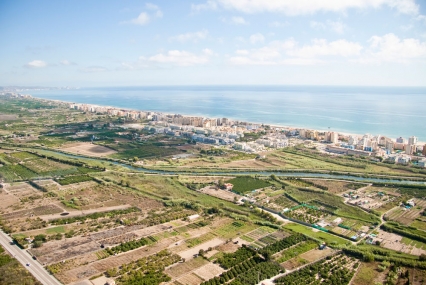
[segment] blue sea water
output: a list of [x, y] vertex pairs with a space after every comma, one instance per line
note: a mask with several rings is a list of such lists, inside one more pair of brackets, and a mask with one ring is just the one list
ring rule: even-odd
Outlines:
[[242, 121], [321, 130], [331, 130], [343, 132], [360, 134], [369, 133], [375, 135], [381, 134], [392, 138], [401, 137], [417, 136], [420, 141], [426, 141], [426, 87], [354, 87], [300, 86], [172, 86], [162, 87], [123, 87], [87, 88], [72, 90], [28, 91], [32, 96], [40, 98], [60, 100], [70, 102], [96, 104], [130, 109], [209, 117], [211, 118], [224, 117]]

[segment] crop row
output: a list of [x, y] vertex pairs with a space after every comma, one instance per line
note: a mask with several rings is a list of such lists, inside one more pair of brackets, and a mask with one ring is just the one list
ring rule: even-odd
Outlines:
[[267, 246], [262, 249], [262, 254], [268, 254], [270, 255], [281, 251], [294, 245], [307, 240], [307, 239], [308, 238], [301, 234], [293, 234], [293, 235], [286, 237], [281, 240]]
[[306, 241], [308, 242], [304, 242], [300, 243], [281, 252], [279, 257], [277, 260], [277, 262], [281, 263], [286, 261], [290, 259], [303, 253], [318, 247], [317, 243], [314, 241]]
[[99, 218], [106, 217], [113, 218], [117, 216], [134, 212], [138, 212], [141, 210], [136, 207], [130, 207], [130, 208], [119, 210], [115, 210], [104, 212], [98, 212], [82, 216], [71, 217], [67, 218], [62, 218], [50, 221], [51, 225], [61, 225], [68, 224], [76, 222], [83, 222], [89, 219], [90, 219], [94, 220]]
[[274, 280], [274, 284], [297, 285], [320, 284], [348, 284], [352, 278], [355, 272], [355, 270], [358, 264], [356, 262], [352, 267], [348, 266], [342, 266], [348, 262], [340, 257], [343, 255], [339, 255], [330, 260], [324, 259], [315, 263], [309, 265], [299, 270], [290, 273]]
[[142, 238], [138, 240], [129, 241], [113, 247], [105, 249], [106, 252], [110, 255], [117, 254], [122, 252], [126, 252], [149, 244], [153, 242], [151, 239], [142, 237], [144, 238]]
[[55, 179], [55, 181], [59, 183], [61, 185], [68, 185], [70, 184], [84, 182], [93, 180], [93, 178], [89, 176], [85, 175], [78, 175], [74, 176], [70, 176], [63, 178]]
[[122, 265], [119, 269], [113, 268], [106, 271], [106, 275], [110, 277], [116, 277], [120, 284], [129, 285], [155, 285], [172, 280], [171, 278], [163, 273], [164, 268], [171, 265], [182, 259], [177, 255], [171, 254], [168, 250], [163, 250], [155, 254], [147, 257], [144, 257], [131, 263]]

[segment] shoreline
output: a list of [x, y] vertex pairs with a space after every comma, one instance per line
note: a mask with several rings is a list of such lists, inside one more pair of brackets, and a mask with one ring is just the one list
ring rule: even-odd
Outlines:
[[[353, 136], [359, 138], [369, 133], [360, 134], [349, 131], [341, 131], [329, 129], [328, 130], [309, 128], [311, 127], [298, 126], [278, 125], [274, 123], [247, 121], [243, 121], [234, 117], [225, 117], [232, 121], [245, 122], [243, 123], [258, 125], [268, 125], [274, 128], [282, 128], [292, 130], [303, 129], [316, 131], [322, 133], [335, 132], [343, 136]], [[102, 107], [105, 108], [110, 108], [128, 111], [143, 112], [154, 112], [166, 115], [176, 115], [178, 114], [187, 117], [205, 117], [201, 114], [194, 114], [172, 113], [162, 111], [133, 109], [108, 105], [102, 105], [91, 103], [81, 103], [73, 101], [69, 101], [56, 99], [49, 99], [33, 96], [35, 95], [30, 94], [31, 97], [36, 99], [68, 104], [82, 104]], [[426, 145], [426, 141], [418, 141], [416, 145]], [[394, 142], [396, 142], [396, 138], [393, 138], [384, 134], [379, 135], [390, 138]], [[220, 117], [213, 117], [209, 119], [222, 118]], [[378, 134], [370, 134], [373, 136], [377, 136]], [[204, 118], [209, 118], [208, 116]]]

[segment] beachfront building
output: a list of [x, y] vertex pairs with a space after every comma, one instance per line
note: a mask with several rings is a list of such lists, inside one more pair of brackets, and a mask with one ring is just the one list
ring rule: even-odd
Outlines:
[[412, 155], [416, 150], [416, 146], [411, 144], [407, 144], [406, 146], [405, 144], [405, 154], [410, 155]]
[[394, 145], [393, 141], [389, 140], [387, 141], [386, 141], [385, 145], [385, 149], [389, 155], [390, 154], [392, 153], [394, 149]]
[[410, 156], [403, 154], [392, 154], [388, 156], [388, 161], [393, 163], [402, 164], [409, 164], [411, 161], [411, 156]]
[[256, 143], [262, 145], [266, 147], [275, 148], [283, 148], [288, 146], [288, 140], [286, 136], [284, 135], [281, 135], [277, 136], [264, 136], [256, 140]]
[[426, 155], [426, 143], [423, 147], [423, 149], [422, 153], [425, 157]]
[[328, 152], [338, 154], [346, 155], [365, 156], [371, 156], [372, 152], [361, 150], [354, 149], [350, 148], [347, 148], [339, 146], [328, 145], [325, 150]]
[[337, 132], [327, 132], [325, 135], [325, 140], [334, 144], [337, 144], [338, 143], [338, 139], [339, 137]]
[[406, 140], [404, 138], [400, 137], [396, 139], [397, 144], [398, 143], [405, 144], [406, 142]]
[[408, 140], [408, 144], [411, 145], [416, 145], [418, 141], [418, 138], [414, 136], [410, 137]]
[[358, 144], [358, 138], [354, 136], [350, 135], [348, 140], [348, 144], [354, 146]]
[[250, 143], [235, 143], [233, 146], [234, 149], [237, 150], [248, 152], [256, 152], [265, 150], [264, 146], [253, 142], [248, 142]]

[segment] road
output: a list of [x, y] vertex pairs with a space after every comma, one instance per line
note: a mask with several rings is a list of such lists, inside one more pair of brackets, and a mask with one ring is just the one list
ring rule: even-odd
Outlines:
[[[0, 230], [0, 244], [18, 260], [35, 278], [45, 285], [58, 285], [62, 284], [45, 270], [41, 264], [37, 261], [32, 259], [28, 252], [22, 250], [16, 245], [11, 245], [12, 239], [6, 234]], [[26, 266], [29, 262], [30, 266]]]

